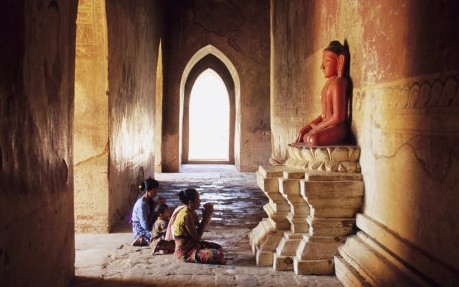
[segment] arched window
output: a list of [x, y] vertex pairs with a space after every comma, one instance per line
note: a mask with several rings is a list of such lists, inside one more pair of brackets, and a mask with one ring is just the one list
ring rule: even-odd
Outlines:
[[188, 161], [229, 161], [230, 113], [230, 107], [228, 91], [221, 77], [211, 68], [207, 69], [198, 76], [192, 88], [190, 96], [189, 113], [189, 142]]

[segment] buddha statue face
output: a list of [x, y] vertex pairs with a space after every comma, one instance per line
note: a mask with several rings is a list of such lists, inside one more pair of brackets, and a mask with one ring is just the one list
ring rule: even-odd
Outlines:
[[338, 76], [338, 56], [334, 53], [330, 51], [326, 50], [324, 52], [323, 50], [323, 55], [321, 69], [323, 73], [325, 78], [333, 78]]

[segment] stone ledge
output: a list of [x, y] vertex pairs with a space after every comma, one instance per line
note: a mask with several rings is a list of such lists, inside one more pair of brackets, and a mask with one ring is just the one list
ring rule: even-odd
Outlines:
[[[427, 255], [427, 253], [399, 236], [394, 232], [385, 226], [366, 215], [359, 213], [356, 217], [356, 225], [362, 231], [358, 231], [359, 239], [372, 248], [379, 255], [392, 265], [396, 267], [396, 271], [414, 279], [417, 283], [415, 284], [429, 286], [433, 285], [446, 286], [455, 286], [459, 280], [459, 276], [454, 267]], [[419, 278], [417, 274], [430, 274], [430, 278]], [[354, 260], [358, 261], [359, 253], [353, 253]], [[342, 248], [344, 249], [350, 245], [346, 242]], [[408, 268], [405, 262], [411, 262]], [[373, 275], [375, 272], [367, 272]], [[393, 268], [391, 273], [395, 273]], [[428, 279], [428, 282], [423, 281]], [[383, 246], [386, 248], [379, 248]]]
[[344, 260], [342, 256], [338, 254], [334, 258], [335, 274], [342, 284], [346, 287], [371, 287], [371, 284], [366, 281], [364, 277], [359, 274], [346, 260]]
[[[346, 172], [313, 170], [295, 167], [285, 166], [281, 166], [261, 165], [256, 173], [258, 180], [269, 180], [273, 181], [272, 185], [275, 187], [276, 193], [278, 188], [276, 182], [279, 178], [290, 179], [304, 179], [307, 181], [325, 181], [329, 182], [333, 181], [362, 181], [363, 179], [362, 174], [355, 172]], [[263, 184], [260, 188], [267, 192], [267, 190], [263, 189]]]
[[294, 270], [295, 274], [300, 275], [311, 275], [315, 274], [320, 275], [333, 274], [334, 268], [334, 263], [333, 259], [308, 260], [300, 260], [295, 256], [293, 266], [294, 264]]
[[360, 156], [360, 147], [354, 146], [330, 146], [310, 147], [299, 144], [287, 146], [288, 158], [285, 164], [288, 167], [296, 169], [325, 171], [330, 172], [337, 172], [360, 173], [360, 168], [359, 160]]
[[[336, 269], [336, 274], [339, 280], [346, 286], [355, 286], [368, 284], [372, 286], [427, 286], [438, 285], [433, 282], [424, 281], [414, 269], [396, 258], [376, 241], [362, 231], [358, 231], [357, 234], [347, 238], [344, 244], [338, 248], [339, 255], [348, 265], [336, 265], [337, 269], [342, 267], [346, 270]], [[346, 282], [347, 278], [341, 276], [349, 269], [353, 269], [352, 273], [357, 273], [360, 275], [357, 279], [361, 282], [358, 285], [353, 282]], [[439, 285], [442, 286], [454, 286], [452, 285]]]

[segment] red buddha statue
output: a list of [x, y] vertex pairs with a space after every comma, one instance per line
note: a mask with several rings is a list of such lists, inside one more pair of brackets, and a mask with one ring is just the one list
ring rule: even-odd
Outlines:
[[338, 41], [333, 41], [324, 49], [323, 54], [321, 69], [327, 81], [322, 90], [320, 99], [321, 103], [321, 108], [322, 114], [317, 117], [300, 130], [295, 141], [291, 146], [314, 146], [335, 145], [343, 142], [346, 137], [348, 129], [347, 92], [348, 80], [343, 73], [347, 55], [347, 49]]

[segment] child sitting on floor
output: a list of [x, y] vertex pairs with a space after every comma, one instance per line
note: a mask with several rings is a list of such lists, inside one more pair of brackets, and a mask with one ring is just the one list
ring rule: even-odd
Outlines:
[[156, 210], [157, 218], [153, 226], [152, 233], [153, 236], [151, 246], [153, 250], [151, 254], [164, 254], [173, 253], [175, 249], [175, 244], [174, 240], [166, 241], [165, 236], [166, 231], [171, 215], [171, 211], [169, 207], [165, 204], [160, 204]]

